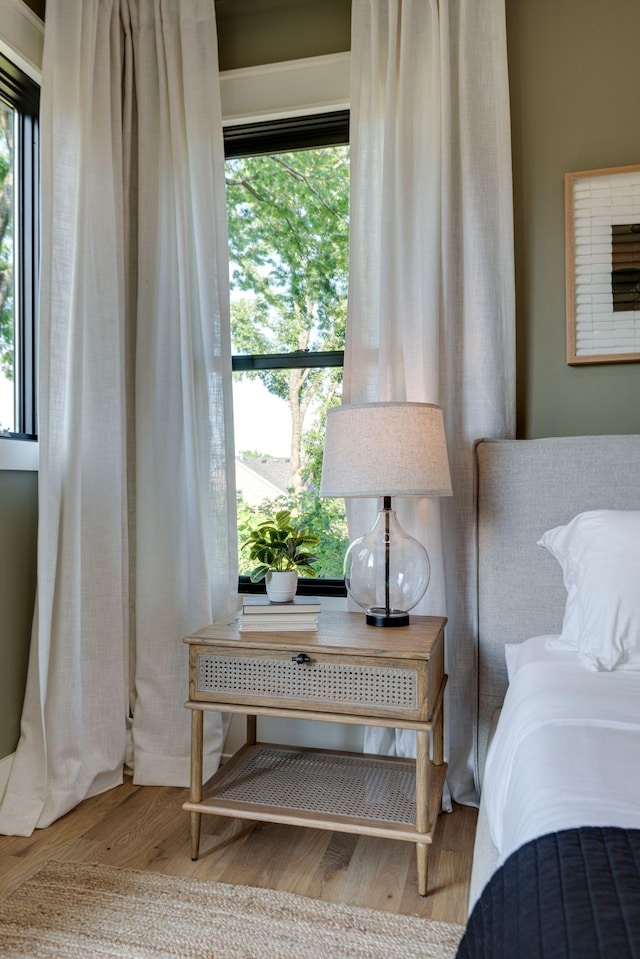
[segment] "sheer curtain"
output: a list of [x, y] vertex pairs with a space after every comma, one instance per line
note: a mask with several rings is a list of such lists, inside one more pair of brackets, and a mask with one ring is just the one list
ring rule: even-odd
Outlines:
[[[515, 421], [515, 327], [510, 136], [504, 0], [353, 0], [351, 82], [351, 226], [349, 307], [343, 401], [407, 400], [440, 403], [444, 413], [454, 493], [452, 500], [394, 501], [402, 525], [427, 546], [433, 576], [426, 596], [414, 613], [447, 614], [447, 669], [449, 676], [446, 717], [450, 788], [456, 800], [474, 802], [473, 758], [476, 682], [472, 446], [478, 436], [513, 436]], [[415, 738], [408, 732], [369, 729], [365, 737], [366, 751], [412, 754]], [[376, 503], [356, 500], [349, 507], [350, 537], [362, 535], [374, 522]]]
[[[42, 86], [42, 212], [39, 391], [40, 437], [38, 587], [21, 736], [0, 815], [0, 832], [28, 835], [66, 812], [84, 798], [120, 783], [127, 764], [138, 783], [180, 785], [188, 783], [190, 746], [185, 635], [235, 607], [237, 571], [231, 405], [231, 376], [224, 166], [214, 6], [209, 0], [48, 0]], [[222, 721], [213, 715], [209, 718], [207, 776], [217, 767], [223, 738]]]

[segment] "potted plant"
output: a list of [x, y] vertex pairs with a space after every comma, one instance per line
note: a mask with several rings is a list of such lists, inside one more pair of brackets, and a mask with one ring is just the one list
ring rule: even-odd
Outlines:
[[272, 518], [259, 523], [242, 546], [248, 548], [250, 559], [258, 563], [250, 574], [251, 581], [255, 583], [265, 580], [267, 593], [271, 602], [290, 602], [296, 593], [298, 573], [311, 577], [317, 576], [312, 564], [319, 558], [309, 550], [318, 544], [319, 536], [297, 522], [293, 519], [289, 510], [278, 510]]

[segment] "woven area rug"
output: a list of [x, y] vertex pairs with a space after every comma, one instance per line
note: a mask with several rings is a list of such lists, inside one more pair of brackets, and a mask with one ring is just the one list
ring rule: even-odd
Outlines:
[[36, 959], [125, 959], [453, 959], [463, 932], [462, 926], [314, 900], [288, 893], [167, 876], [101, 865], [50, 862], [0, 902], [0, 956]]

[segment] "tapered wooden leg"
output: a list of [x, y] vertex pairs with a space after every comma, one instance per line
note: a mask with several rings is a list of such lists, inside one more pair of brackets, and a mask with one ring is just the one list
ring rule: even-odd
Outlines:
[[416, 785], [416, 830], [420, 833], [427, 833], [430, 824], [428, 820], [429, 814], [430, 774], [429, 743], [429, 733], [421, 730], [416, 732], [416, 765], [415, 769]]
[[[433, 721], [432, 749], [433, 751], [433, 764], [439, 766], [444, 764], [444, 721], [443, 717], [444, 707], [444, 695], [440, 700], [440, 707]], [[441, 794], [438, 810], [438, 814], [443, 811], [442, 798]], [[445, 674], [443, 681], [443, 691], [448, 678]]]
[[427, 897], [428, 873], [428, 857], [429, 845], [425, 843], [416, 843], [417, 865], [418, 893], [422, 897]]
[[[429, 733], [420, 729], [416, 735], [416, 830], [420, 833], [427, 833], [429, 826], [429, 802], [430, 780], [429, 739]], [[418, 890], [421, 896], [427, 896], [427, 869], [428, 843], [417, 843]]]
[[444, 763], [443, 706], [442, 704], [434, 723], [433, 736], [433, 763], [436, 765], [441, 765]]
[[[198, 803], [202, 801], [203, 757], [203, 710], [193, 708], [191, 716], [191, 759], [190, 798], [191, 802]], [[201, 812], [191, 812], [191, 857], [194, 862], [199, 856], [201, 825]]]
[[246, 715], [246, 740], [247, 744], [252, 745], [256, 744], [257, 732], [257, 715]]
[[192, 861], [197, 861], [199, 857], [200, 836], [201, 830], [201, 818], [202, 814], [197, 812], [191, 812], [191, 857]]

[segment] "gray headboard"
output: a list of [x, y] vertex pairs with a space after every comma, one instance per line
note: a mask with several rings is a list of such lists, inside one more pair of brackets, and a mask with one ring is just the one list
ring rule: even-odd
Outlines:
[[478, 709], [477, 772], [481, 782], [489, 726], [493, 712], [502, 704], [507, 685], [504, 644], [521, 642], [532, 636], [561, 631], [566, 594], [559, 565], [546, 550], [535, 544], [545, 530], [568, 522], [579, 512], [597, 508], [640, 509], [640, 435], [612, 435], [526, 440], [480, 440], [475, 447], [477, 484], [476, 511], [478, 560]]

